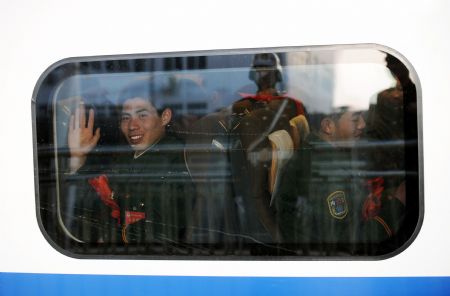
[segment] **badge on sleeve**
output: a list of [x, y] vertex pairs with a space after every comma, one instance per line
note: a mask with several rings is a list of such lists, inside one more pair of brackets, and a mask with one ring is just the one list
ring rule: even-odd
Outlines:
[[346, 203], [345, 193], [342, 191], [336, 191], [332, 193], [327, 197], [327, 201], [329, 209], [331, 216], [337, 219], [343, 219], [347, 216], [348, 210], [347, 201]]

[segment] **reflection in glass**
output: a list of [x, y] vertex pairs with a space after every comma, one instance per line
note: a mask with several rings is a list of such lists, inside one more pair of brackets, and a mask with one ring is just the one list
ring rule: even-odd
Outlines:
[[229, 54], [194, 57], [136, 59], [63, 64], [47, 75], [38, 91], [37, 104], [37, 120], [41, 221], [52, 240], [72, 253], [88, 255], [217, 256], [362, 256], [387, 254], [401, 247], [413, 234], [419, 221], [417, 113], [416, 80], [402, 62], [393, 56], [377, 49], [352, 47], [343, 49]]

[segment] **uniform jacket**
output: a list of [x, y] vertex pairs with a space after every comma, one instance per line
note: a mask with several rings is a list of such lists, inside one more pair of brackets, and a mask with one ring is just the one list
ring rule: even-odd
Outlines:
[[335, 254], [339, 252], [354, 252], [354, 243], [359, 241], [360, 215], [360, 206], [363, 202], [364, 194], [361, 189], [363, 187], [357, 169], [352, 161], [352, 154], [350, 150], [335, 147], [322, 140], [316, 135], [312, 134], [308, 140], [308, 144], [299, 149], [286, 167], [281, 177], [281, 183], [275, 201], [277, 212], [277, 220], [286, 244], [300, 244], [300, 248], [307, 254]]
[[98, 169], [85, 167], [76, 174], [66, 179], [66, 189], [75, 189], [77, 193], [67, 196], [75, 200], [74, 219], [71, 219], [72, 231], [84, 241], [92, 243], [102, 243], [106, 245], [127, 245], [128, 252], [139, 253], [160, 253], [161, 248], [177, 248], [185, 242], [187, 229], [190, 225], [193, 199], [192, 183], [184, 161], [183, 152], [184, 147], [182, 142], [171, 136], [165, 136], [161, 140], [137, 158], [127, 145], [125, 151], [117, 151], [109, 168], [103, 168], [102, 181], [106, 179], [109, 187], [113, 193], [111, 199], [115, 206], [106, 203], [100, 198], [98, 187], [92, 186], [92, 179], [99, 178]]

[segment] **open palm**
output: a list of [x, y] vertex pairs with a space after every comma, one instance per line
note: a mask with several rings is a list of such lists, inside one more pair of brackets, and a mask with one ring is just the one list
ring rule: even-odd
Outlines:
[[70, 152], [71, 157], [75, 157], [86, 158], [87, 154], [96, 146], [100, 137], [100, 129], [98, 128], [94, 131], [94, 110], [92, 109], [89, 110], [89, 115], [86, 121], [86, 112], [85, 108], [84, 103], [80, 103], [80, 106], [76, 108], [75, 113], [71, 115], [70, 119], [68, 135], [68, 144]]

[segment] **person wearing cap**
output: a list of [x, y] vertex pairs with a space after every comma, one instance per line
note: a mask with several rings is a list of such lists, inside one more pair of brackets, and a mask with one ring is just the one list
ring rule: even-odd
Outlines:
[[266, 108], [275, 112], [279, 110], [279, 108], [284, 108], [283, 113], [290, 119], [298, 115], [305, 115], [305, 109], [302, 102], [299, 100], [291, 97], [282, 92], [277, 88], [277, 84], [283, 81], [282, 67], [278, 55], [274, 53], [263, 53], [259, 54], [255, 54], [249, 72], [249, 79], [255, 83], [257, 87], [256, 94], [240, 93], [242, 98], [233, 104], [232, 109], [235, 114], [245, 114], [257, 109]]

